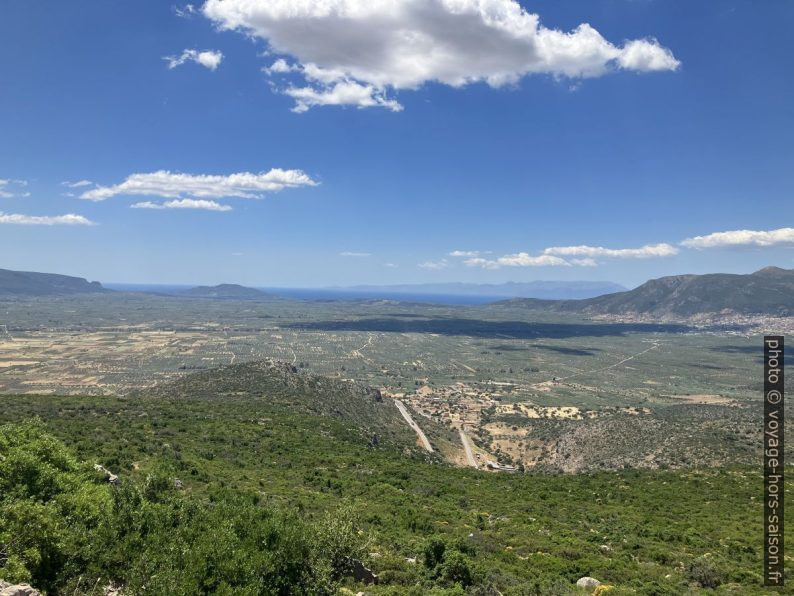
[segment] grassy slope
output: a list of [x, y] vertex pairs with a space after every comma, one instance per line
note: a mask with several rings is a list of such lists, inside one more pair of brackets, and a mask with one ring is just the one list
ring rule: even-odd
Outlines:
[[[495, 475], [427, 463], [423, 453], [386, 442], [373, 449], [358, 427], [348, 420], [296, 411], [278, 400], [227, 395], [222, 398], [201, 395], [140, 397], [134, 399], [14, 396], [0, 398], [0, 422], [38, 416], [83, 459], [104, 464], [125, 479], [141, 479], [154, 468], [164, 468], [183, 481], [187, 492], [203, 500], [223, 488], [260, 494], [263, 502], [296, 509], [309, 519], [351, 500], [372, 538], [370, 563], [383, 581], [375, 592], [422, 593], [445, 582], [430, 577], [422, 565], [421, 551], [432, 537], [439, 536], [462, 552], [475, 574], [474, 593], [493, 594], [564, 593], [581, 575], [592, 575], [623, 590], [646, 594], [674, 594], [717, 582], [729, 592], [733, 583], [760, 594], [761, 471], [747, 468], [676, 471], [602, 473], [576, 476]], [[404, 557], [419, 557], [416, 565], [405, 561]]]

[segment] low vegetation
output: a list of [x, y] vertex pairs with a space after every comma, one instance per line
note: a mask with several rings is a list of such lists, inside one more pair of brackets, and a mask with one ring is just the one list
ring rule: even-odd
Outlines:
[[257, 505], [258, 498], [228, 490], [215, 491], [204, 500], [181, 493], [172, 476], [154, 469], [140, 482], [123, 482], [117, 487], [109, 486], [103, 474], [80, 462], [37, 421], [0, 427], [0, 554], [0, 576], [14, 582], [31, 582], [43, 590], [59, 593], [96, 593], [98, 586], [122, 585], [131, 593], [170, 594], [229, 593], [260, 594], [312, 593], [333, 594], [339, 579], [349, 571], [364, 545], [354, 530], [350, 509], [333, 511], [311, 524], [294, 514]]
[[[310, 413], [263, 396], [182, 394], [128, 398], [27, 396], [5, 396], [0, 402], [0, 419], [9, 421], [0, 432], [0, 579], [29, 582], [52, 593], [100, 593], [105, 585], [121, 586], [129, 594], [258, 593], [333, 593], [341, 588], [378, 594], [576, 594], [576, 579], [589, 575], [613, 587], [613, 594], [675, 594], [704, 591], [761, 593], [761, 474], [754, 466], [707, 469], [601, 472], [581, 475], [497, 474], [453, 468], [427, 460], [424, 453], [387, 440], [375, 446], [352, 420]], [[351, 573], [359, 562], [377, 574], [377, 583], [366, 587]], [[99, 463], [119, 476], [118, 486], [111, 486], [92, 466]]]

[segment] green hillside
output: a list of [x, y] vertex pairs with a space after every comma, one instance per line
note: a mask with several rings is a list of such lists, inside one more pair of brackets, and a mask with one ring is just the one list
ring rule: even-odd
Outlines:
[[[0, 551], [0, 578], [29, 581], [54, 593], [90, 593], [91, 586], [122, 585], [132, 594], [237, 593], [241, 594], [334, 593], [339, 587], [376, 594], [576, 594], [575, 580], [588, 574], [613, 587], [612, 594], [675, 594], [705, 591], [761, 594], [761, 476], [758, 468], [602, 472], [588, 475], [493, 474], [428, 462], [424, 453], [401, 444], [399, 437], [374, 445], [369, 434], [348, 417], [320, 415], [280, 398], [268, 399], [269, 387], [259, 396], [225, 390], [222, 395], [200, 387], [180, 395], [165, 391], [131, 398], [7, 396], [0, 402], [0, 419], [10, 422], [0, 430]], [[355, 560], [377, 573], [378, 584], [366, 586], [350, 575]], [[108, 487], [90, 467], [97, 462], [119, 476], [119, 488]], [[35, 417], [43, 422], [31, 426], [21, 422]]]
[[[348, 424], [361, 439], [375, 444], [386, 443], [410, 451], [416, 450], [416, 435], [408, 426], [391, 400], [382, 398], [380, 391], [359, 383], [311, 374], [291, 364], [272, 360], [263, 360], [222, 367], [190, 374], [176, 380], [141, 391], [136, 395], [177, 400], [185, 398], [213, 401], [221, 407], [227, 407], [229, 403], [241, 402], [253, 406], [280, 406], [292, 413], [323, 416]], [[442, 426], [430, 421], [423, 421], [427, 434], [441, 442], [454, 440], [454, 436]]]

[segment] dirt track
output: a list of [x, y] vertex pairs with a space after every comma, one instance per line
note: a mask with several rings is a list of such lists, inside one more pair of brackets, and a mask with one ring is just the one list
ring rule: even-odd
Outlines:
[[399, 400], [395, 399], [394, 402], [402, 415], [418, 436], [423, 446], [427, 451], [432, 453], [434, 451], [429, 441], [424, 433], [411, 416], [404, 404]]

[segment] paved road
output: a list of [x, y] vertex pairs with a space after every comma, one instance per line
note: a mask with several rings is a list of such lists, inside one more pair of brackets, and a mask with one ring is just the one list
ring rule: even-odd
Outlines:
[[401, 414], [418, 436], [423, 446], [427, 451], [432, 453], [434, 451], [429, 441], [424, 433], [421, 429], [415, 422], [405, 406], [400, 400], [395, 399], [394, 402]]
[[463, 445], [468, 463], [472, 467], [478, 469], [479, 467], [472, 452], [470, 443], [462, 427], [459, 431], [460, 438]]

